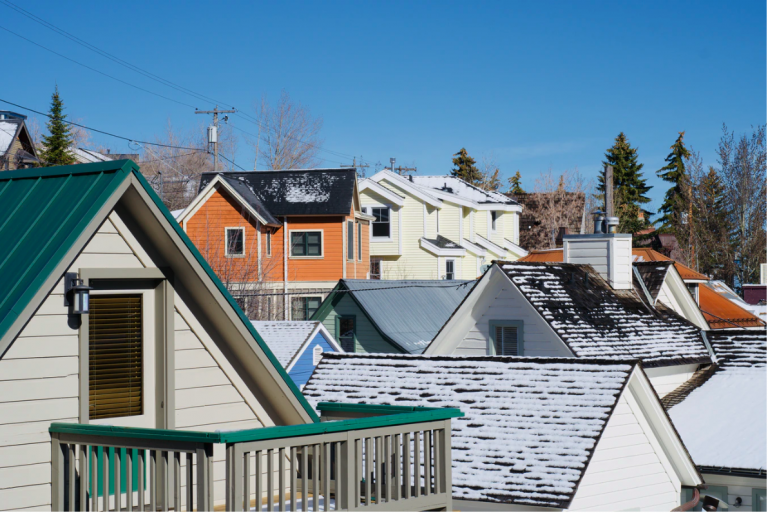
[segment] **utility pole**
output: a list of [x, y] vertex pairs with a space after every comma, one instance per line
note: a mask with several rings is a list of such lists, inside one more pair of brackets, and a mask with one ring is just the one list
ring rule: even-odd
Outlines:
[[396, 167], [391, 168], [399, 175], [404, 175], [408, 172], [416, 172], [418, 168], [414, 167], [407, 167], [400, 166]]
[[[217, 104], [214, 109], [215, 110], [201, 111], [196, 109], [195, 114], [213, 114], [213, 125], [208, 127], [208, 139], [209, 145], [213, 145], [214, 161], [214, 172], [218, 171], [218, 161], [219, 157], [218, 150], [218, 137], [217, 133], [218, 127], [218, 114], [222, 113], [224, 114], [237, 112], [234, 110], [219, 110]], [[225, 120], [229, 118], [226, 115]]]

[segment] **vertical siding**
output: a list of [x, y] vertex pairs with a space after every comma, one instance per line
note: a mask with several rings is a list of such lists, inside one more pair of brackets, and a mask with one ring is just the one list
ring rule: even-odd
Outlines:
[[654, 437], [653, 432], [646, 432], [647, 423], [639, 420], [635, 415], [643, 415], [633, 411], [626, 397], [630, 390], [625, 390], [599, 442], [571, 505], [571, 510], [606, 511], [618, 511], [630, 508], [636, 511], [669, 511], [679, 505], [680, 495], [680, 482], [666, 471], [666, 455], [657, 453], [650, 440]]
[[289, 375], [296, 385], [301, 388], [305, 385], [315, 368], [313, 351], [315, 347], [320, 346], [323, 352], [336, 352], [334, 348], [328, 343], [322, 333], [317, 333], [310, 343], [309, 343], [292, 368]]
[[398, 353], [400, 352], [381, 336], [365, 313], [357, 305], [349, 294], [344, 294], [332, 308], [326, 318], [322, 320], [323, 324], [332, 336], [338, 341], [338, 334], [336, 330], [336, 318], [341, 315], [354, 315], [356, 320], [356, 333], [357, 341], [354, 352], [359, 353]]
[[618, 237], [613, 239], [613, 249], [615, 253], [613, 256], [613, 261], [615, 266], [614, 271], [614, 288], [632, 289], [632, 239], [630, 235], [626, 237]]

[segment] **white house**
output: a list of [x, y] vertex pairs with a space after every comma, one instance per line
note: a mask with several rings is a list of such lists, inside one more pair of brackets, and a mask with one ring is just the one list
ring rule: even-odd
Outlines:
[[476, 279], [493, 259], [514, 260], [528, 253], [519, 246], [519, 218], [522, 208], [517, 202], [500, 193], [482, 190], [452, 176], [400, 176], [389, 170], [383, 170], [359, 182], [361, 203], [367, 213], [375, 217], [370, 227], [371, 276], [386, 279]]
[[437, 356], [328, 354], [321, 362], [303, 392], [311, 403], [345, 401], [384, 405], [460, 407], [465, 416], [452, 422], [453, 464], [452, 475], [454, 507], [460, 511], [669, 511], [679, 506], [682, 488], [700, 486], [703, 481], [652, 388], [649, 380], [637, 360], [490, 357], [486, 356]]

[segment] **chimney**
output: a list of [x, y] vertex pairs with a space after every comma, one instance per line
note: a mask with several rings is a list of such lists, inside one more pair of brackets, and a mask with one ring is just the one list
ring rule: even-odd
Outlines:
[[612, 195], [613, 191], [612, 168], [608, 165], [605, 170], [605, 197], [608, 214], [600, 211], [594, 213], [595, 234], [563, 234], [563, 261], [567, 263], [580, 264], [589, 264], [615, 289], [632, 289], [632, 234], [617, 234], [619, 219], [611, 215], [613, 211]]
[[395, 173], [395, 165], [396, 159], [394, 158], [390, 158], [391, 170], [392, 173]]

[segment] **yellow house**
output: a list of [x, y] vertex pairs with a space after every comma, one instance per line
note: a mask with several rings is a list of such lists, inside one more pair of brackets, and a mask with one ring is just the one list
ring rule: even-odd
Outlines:
[[359, 182], [361, 204], [365, 212], [375, 217], [370, 226], [371, 278], [394, 279], [471, 279], [479, 277], [492, 260], [516, 260], [528, 254], [519, 244], [519, 221], [522, 205], [500, 193], [484, 191], [457, 178], [449, 176], [400, 176], [387, 169]]

